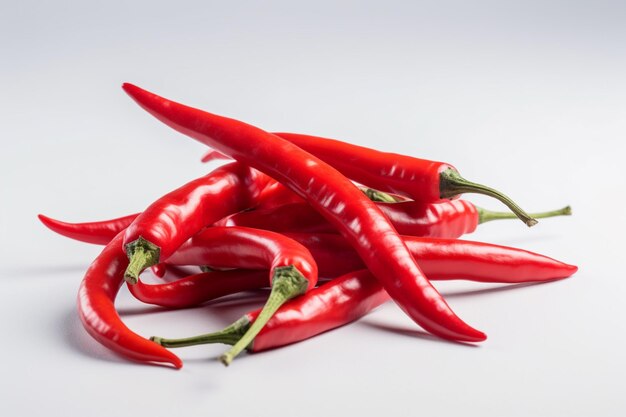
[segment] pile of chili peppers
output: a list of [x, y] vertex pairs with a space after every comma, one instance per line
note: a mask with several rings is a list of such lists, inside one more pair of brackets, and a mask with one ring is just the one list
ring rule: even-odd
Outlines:
[[[219, 358], [227, 366], [242, 350], [256, 352], [297, 342], [356, 320], [390, 299], [426, 331], [449, 340], [481, 343], [487, 336], [459, 318], [429, 281], [458, 279], [494, 283], [540, 282], [568, 277], [578, 268], [539, 254], [515, 248], [457, 239], [487, 221], [517, 217], [529, 226], [536, 224], [536, 218], [570, 214], [570, 208], [530, 215], [500, 191], [465, 180], [451, 164], [378, 151], [335, 140], [292, 133], [269, 133], [250, 125], [170, 101], [128, 83], [122, 88], [145, 110], [170, 127], [211, 147], [203, 160], [233, 158], [231, 162], [168, 193], [138, 213], [111, 220], [87, 223], [67, 223], [41, 215], [40, 219], [49, 229], [73, 239], [106, 246], [86, 272], [78, 293], [78, 311], [84, 327], [97, 341], [123, 356], [142, 362], [168, 364], [180, 369], [182, 362], [169, 348], [216, 342], [233, 346]], [[231, 294], [267, 287], [271, 288], [266, 304], [219, 331], [184, 339], [144, 338], [125, 326], [113, 304], [123, 283], [139, 301], [168, 308], [187, 308]], [[501, 200], [512, 212], [490, 212], [458, 198], [462, 193], [480, 193]], [[159, 284], [142, 283], [141, 274], [150, 267], [155, 275], [177, 277]], [[198, 273], [189, 276], [181, 266], [199, 266]]]

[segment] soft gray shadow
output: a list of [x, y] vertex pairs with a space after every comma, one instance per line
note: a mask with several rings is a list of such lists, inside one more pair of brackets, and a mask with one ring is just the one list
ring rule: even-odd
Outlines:
[[443, 298], [460, 298], [470, 296], [488, 295], [489, 294], [497, 293], [520, 289], [533, 286], [547, 284], [562, 280], [560, 279], [555, 279], [550, 281], [530, 282], [526, 283], [508, 284], [502, 284], [495, 287], [491, 287], [482, 289], [463, 291], [442, 292]]
[[444, 339], [433, 335], [421, 330], [413, 329], [409, 329], [402, 327], [378, 322], [374, 322], [370, 320], [361, 320], [358, 324], [375, 329], [393, 333], [400, 335], [424, 340], [432, 342], [457, 345], [475, 348], [479, 347], [479, 345], [463, 342]]
[[[74, 309], [64, 314], [59, 320], [66, 345], [75, 352], [85, 357], [119, 365], [138, 364], [146, 365], [144, 362], [139, 362], [116, 353], [100, 344], [87, 333], [82, 324], [75, 310]], [[150, 365], [176, 370], [171, 365], [154, 362], [149, 364]]]
[[[405, 336], [441, 343], [447, 343], [471, 347], [479, 347], [479, 345], [463, 342], [447, 340], [438, 337], [421, 330], [407, 328], [373, 321], [366, 319], [359, 321], [359, 324], [373, 328]], [[527, 287], [554, 282], [561, 280], [557, 279], [555, 280], [529, 283], [509, 284], [504, 284], [492, 287], [481, 289], [465, 291], [447, 292], [441, 294], [446, 298], [450, 298], [486, 295], [519, 289]]]
[[121, 363], [126, 362], [123, 358], [102, 346], [90, 336], [84, 328], [75, 310], [73, 309], [59, 319], [66, 344], [75, 352], [87, 357], [108, 362]]

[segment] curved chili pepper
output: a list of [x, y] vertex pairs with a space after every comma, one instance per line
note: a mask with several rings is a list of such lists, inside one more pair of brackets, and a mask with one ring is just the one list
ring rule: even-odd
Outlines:
[[[414, 256], [420, 259], [419, 263], [429, 280], [443, 280], [462, 279], [471, 281], [491, 283], [508, 283], [543, 282], [568, 277], [577, 271], [577, 267], [536, 253], [516, 248], [471, 241], [404, 236], [404, 240]], [[129, 287], [135, 296], [143, 302], [174, 308], [186, 308], [225, 295], [224, 291], [238, 292], [267, 286], [267, 281], [258, 282], [244, 277], [244, 271], [233, 270], [227, 276], [212, 272], [193, 275], [171, 283], [150, 285], [141, 283]], [[290, 233], [286, 235], [305, 246], [312, 254], [317, 264], [320, 276], [327, 278], [334, 278], [363, 267], [363, 263], [354, 250], [339, 234], [318, 234]], [[231, 284], [224, 282], [229, 276], [238, 281]], [[189, 256], [188, 262], [193, 263], [194, 256]]]
[[[366, 270], [360, 270], [330, 281], [300, 297], [292, 300], [282, 306], [247, 347], [249, 352], [257, 352], [303, 340], [356, 320], [387, 301], [389, 297], [375, 278]], [[156, 344], [172, 348], [211, 343], [221, 343], [234, 345], [254, 322], [259, 314], [259, 309], [243, 316], [232, 325], [219, 332], [183, 339], [167, 339], [159, 337], [150, 337]]]
[[512, 200], [499, 191], [481, 184], [474, 183], [464, 179], [452, 165], [445, 163], [421, 159], [399, 154], [382, 152], [336, 140], [307, 135], [288, 133], [275, 133], [331, 165], [351, 179], [375, 189], [405, 196], [428, 203], [457, 197], [463, 193], [480, 193], [497, 199], [508, 207], [529, 227], [535, 225], [536, 221]]
[[[174, 129], [263, 172], [280, 182], [303, 198], [325, 217], [355, 248], [371, 272], [379, 279], [395, 302], [416, 322], [426, 330], [441, 337], [463, 341], [477, 342], [487, 339], [485, 334], [471, 327], [454, 314], [443, 298], [425, 277], [402, 240], [388, 220], [372, 202], [348, 180], [327, 164], [285, 140], [245, 123], [215, 115], [168, 100], [130, 84], [124, 84], [123, 88], [138, 104], [154, 116]], [[228, 353], [221, 359], [226, 363], [230, 357]]]
[[[474, 231], [479, 224], [495, 220], [516, 218], [513, 214], [506, 212], [495, 212], [473, 205], [470, 201], [460, 199], [426, 205], [413, 201], [405, 201], [388, 204], [376, 202], [383, 213], [387, 215], [398, 232], [403, 235], [427, 237], [441, 237], [454, 238]], [[268, 197], [258, 197], [266, 199], [266, 205], [257, 209], [239, 212], [219, 220], [213, 225], [220, 226], [241, 226], [283, 232], [334, 233], [335, 229], [318, 213], [303, 201], [287, 203], [282, 205], [269, 204], [272, 200]], [[96, 222], [76, 223], [68, 223], [39, 214], [39, 219], [52, 231], [75, 240], [97, 244], [106, 244], [118, 233], [126, 228], [138, 214], [129, 215], [120, 218]], [[571, 215], [572, 211], [570, 205], [557, 210], [530, 214], [535, 218], [542, 218]], [[275, 194], [282, 203], [288, 199], [281, 191]], [[159, 266], [155, 265], [152, 271], [158, 276], [162, 276]], [[379, 195], [370, 198], [387, 198]], [[267, 188], [261, 194], [266, 196]]]
[[219, 268], [245, 268], [250, 269], [261, 268], [270, 270], [271, 291], [267, 301], [255, 323], [242, 337], [240, 343], [235, 346], [223, 360], [226, 366], [240, 353], [262, 328], [278, 308], [288, 300], [302, 294], [316, 286], [318, 275], [317, 266], [309, 251], [299, 243], [281, 234], [263, 230], [240, 227], [210, 227], [195, 236], [183, 245], [169, 258], [168, 262], [175, 265], [206, 265]]
[[136, 334], [126, 327], [115, 310], [114, 303], [116, 296], [123, 281], [124, 271], [128, 263], [128, 259], [122, 247], [123, 233], [120, 233], [105, 247], [101, 253], [93, 262], [87, 271], [78, 291], [78, 312], [84, 327], [92, 337], [105, 346], [116, 352], [138, 361], [168, 363], [177, 368], [182, 368], [182, 362], [177, 356]]
[[224, 217], [252, 206], [269, 180], [268, 176], [236, 162], [218, 168], [207, 175], [192, 181], [158, 199], [137, 217], [127, 228], [124, 235], [124, 246], [130, 261], [124, 277], [130, 284], [137, 283], [139, 274], [146, 268], [164, 261], [181, 245], [189, 238], [206, 226]]
[[[405, 243], [415, 258], [420, 259], [419, 263], [429, 279], [442, 280], [465, 279], [472, 281], [510, 283], [545, 281], [568, 277], [577, 271], [577, 267], [559, 261], [549, 257], [522, 249], [480, 242], [445, 238], [429, 238], [409, 236], [403, 236]], [[317, 263], [320, 276], [332, 278], [363, 268], [364, 264], [352, 247], [340, 235], [332, 234], [289, 233], [285, 235], [302, 244], [311, 252]]]
[[83, 242], [104, 245], [108, 243], [121, 231], [127, 228], [140, 213], [138, 213], [103, 221], [79, 223], [69, 223], [58, 220], [39, 214], [38, 217], [43, 224], [51, 230], [61, 235]]
[[[298, 342], [349, 323], [358, 319], [387, 301], [389, 297], [380, 284], [367, 270], [353, 271], [330, 281], [300, 297], [292, 300], [281, 307], [263, 329], [247, 347], [249, 352], [257, 352]], [[154, 336], [150, 339], [163, 346], [172, 348], [211, 343], [235, 344], [257, 318], [259, 310], [248, 313], [231, 325], [220, 331], [194, 337], [178, 339], [168, 339]], [[566, 277], [575, 272], [576, 267], [561, 264], [560, 269]], [[496, 269], [488, 269], [481, 271], [487, 274], [481, 278], [486, 278]], [[495, 267], [506, 266], [508, 270], [518, 271], [503, 263]], [[480, 279], [486, 283], [488, 279]], [[554, 261], [555, 267], [558, 261]]]
[[[387, 216], [400, 235], [430, 237], [444, 237], [455, 238], [474, 231], [478, 225], [492, 220], [516, 218], [513, 214], [506, 212], [495, 212], [478, 207], [466, 200], [457, 199], [431, 204], [425, 204], [414, 201], [406, 201], [394, 203], [376, 203], [382, 212]], [[240, 212], [220, 220], [215, 224], [226, 226], [241, 226], [259, 228], [280, 232], [334, 233], [335, 229], [322, 216], [306, 203], [298, 202], [276, 207]], [[565, 215], [571, 215], [571, 208], [568, 206], [561, 209], [552, 211], [532, 214], [534, 218], [541, 218]]]
[[267, 271], [262, 271], [233, 269], [235, 270], [204, 272], [188, 276], [172, 282], [160, 284], [147, 284], [140, 281], [135, 285], [127, 285], [134, 297], [143, 302], [168, 308], [182, 308], [191, 307], [226, 295], [268, 287]]

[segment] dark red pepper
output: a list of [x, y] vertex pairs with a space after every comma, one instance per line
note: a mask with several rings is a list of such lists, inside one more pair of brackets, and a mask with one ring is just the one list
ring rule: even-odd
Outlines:
[[126, 84], [122, 87], [140, 106], [169, 126], [237, 160], [261, 171], [280, 182], [303, 198], [326, 218], [354, 247], [369, 269], [381, 282], [390, 295], [414, 321], [431, 333], [450, 339], [475, 342], [485, 340], [485, 334], [469, 326], [456, 316], [438, 292], [426, 279], [401, 238], [387, 219], [373, 203], [347, 179], [330, 166], [294, 145], [276, 136], [248, 124], [215, 115], [168, 100], [130, 84]]

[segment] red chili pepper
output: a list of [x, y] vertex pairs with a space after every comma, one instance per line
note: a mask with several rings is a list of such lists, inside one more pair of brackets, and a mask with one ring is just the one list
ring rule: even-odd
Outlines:
[[258, 333], [278, 308], [288, 300], [302, 294], [316, 286], [318, 275], [317, 266], [309, 251], [299, 243], [281, 234], [263, 230], [239, 227], [210, 227], [195, 236], [183, 245], [169, 258], [168, 262], [175, 265], [208, 265], [212, 267], [223, 268], [270, 269], [270, 283], [272, 289], [267, 301], [255, 323], [242, 338], [238, 346], [229, 352], [229, 357], [223, 361], [227, 365], [237, 356]]
[[[568, 277], [577, 271], [576, 267], [539, 254], [515, 248], [478, 242], [448, 239], [424, 238], [404, 236], [404, 240], [414, 256], [420, 259], [419, 263], [429, 280], [443, 280], [462, 279], [479, 282], [498, 283], [516, 283], [548, 281]], [[134, 295], [143, 302], [174, 308], [186, 308], [225, 295], [225, 290], [233, 293], [267, 286], [267, 281], [258, 283], [241, 275], [236, 270], [227, 276], [239, 280], [230, 284], [224, 282], [228, 277], [213, 272], [193, 275], [171, 283], [150, 285], [141, 283], [130, 287]], [[319, 234], [289, 233], [288, 236], [306, 247], [312, 254], [317, 264], [320, 276], [331, 279], [364, 267], [363, 263], [354, 250], [339, 234]], [[218, 249], [213, 249], [216, 253], [209, 258], [199, 259], [196, 264], [219, 259]], [[186, 262], [193, 263], [194, 255], [188, 252]], [[141, 289], [136, 291], [139, 284]]]
[[188, 276], [172, 282], [160, 284], [147, 284], [140, 281], [135, 285], [127, 285], [131, 292], [139, 301], [168, 308], [185, 308], [194, 306], [226, 295], [268, 287], [267, 271], [262, 271], [233, 269], [235, 270], [204, 272]]
[[[406, 201], [395, 203], [376, 203], [382, 212], [386, 215], [399, 233], [405, 235], [428, 237], [444, 237], [455, 238], [474, 231], [479, 224], [498, 219], [507, 219], [516, 218], [513, 214], [506, 212], [494, 212], [476, 206], [466, 200], [461, 199], [429, 204], [413, 201]], [[336, 230], [317, 212], [305, 203], [291, 203], [276, 207], [240, 212], [220, 220], [215, 224], [226, 226], [241, 226], [259, 228], [280, 232], [332, 233]], [[568, 206], [561, 209], [542, 213], [532, 213], [533, 218], [541, 218], [571, 214], [571, 208]]]
[[125, 279], [132, 284], [137, 282], [139, 274], [146, 268], [164, 261], [189, 238], [206, 226], [228, 215], [253, 206], [256, 199], [270, 180], [262, 173], [238, 163], [231, 163], [217, 169], [205, 176], [192, 181], [156, 200], [129, 225], [124, 234], [124, 246], [130, 262], [125, 274]]
[[333, 166], [346, 176], [360, 183], [375, 189], [409, 197], [409, 198], [429, 203], [457, 197], [463, 193], [479, 193], [498, 199], [512, 210], [529, 227], [538, 223], [511, 199], [495, 189], [465, 180], [451, 164], [421, 159], [399, 154], [383, 152], [335, 140], [307, 135], [288, 133], [277, 133], [277, 135], [289, 141]]
[[104, 245], [108, 243], [121, 231], [126, 229], [139, 214], [137, 213], [122, 217], [103, 221], [80, 223], [69, 223], [58, 220], [39, 214], [38, 217], [43, 224], [51, 230], [61, 235], [83, 242]]
[[[310, 291], [305, 295], [292, 300], [282, 306], [262, 330], [247, 347], [249, 351], [256, 352], [300, 341], [356, 320], [387, 301], [389, 297], [374, 277], [366, 269], [345, 275]], [[255, 320], [260, 311], [256, 310], [243, 316], [232, 325], [219, 332], [183, 339], [167, 339], [159, 337], [150, 338], [158, 344], [171, 348], [210, 343], [236, 344]]]
[[[454, 238], [474, 231], [478, 225], [492, 220], [517, 218], [508, 212], [494, 212], [474, 205], [466, 200], [453, 200], [444, 202], [426, 205], [416, 201], [406, 201], [388, 204], [376, 202], [381, 211], [387, 216], [400, 234], [413, 236]], [[269, 185], [259, 198], [265, 200], [265, 206], [254, 210], [243, 211], [219, 220], [213, 225], [220, 226], [244, 226], [280, 232], [333, 233], [335, 229], [317, 212], [304, 202], [289, 202], [282, 205], [266, 196], [275, 188]], [[68, 223], [39, 214], [39, 218], [49, 229], [61, 235], [87, 243], [106, 244], [118, 233], [126, 228], [138, 214], [129, 215], [120, 218], [96, 222], [76, 223]], [[566, 215], [571, 215], [571, 207], [567, 206], [557, 210], [530, 214], [535, 218], [543, 218]], [[290, 198], [280, 190], [274, 194], [283, 203]], [[161, 274], [152, 268], [157, 276]]]
[[[207, 145], [263, 172], [280, 182], [303, 198], [325, 217], [355, 248], [369, 269], [381, 282], [390, 295], [414, 321], [431, 333], [450, 339], [475, 342], [485, 340], [485, 334], [469, 326], [456, 316], [441, 296], [425, 277], [404, 243], [388, 220], [372, 202], [347, 179], [330, 166], [294, 145], [282, 139], [250, 125], [231, 119], [218, 116], [171, 101], [126, 83], [123, 88], [140, 106], [169, 126]], [[227, 363], [230, 357], [228, 353], [221, 358]]]
[[[300, 297], [290, 301], [281, 307], [263, 329], [247, 347], [250, 352], [257, 352], [298, 342], [357, 320], [380, 305], [387, 301], [389, 297], [382, 287], [366, 269], [355, 272], [351, 272], [330, 281]], [[172, 348], [210, 343], [235, 344], [256, 319], [260, 311], [256, 310], [245, 315], [230, 326], [220, 331], [199, 336], [179, 339], [167, 339], [159, 337], [150, 337], [154, 341], [163, 346]], [[487, 282], [494, 272], [501, 277], [497, 272], [498, 268], [502, 268], [501, 273], [513, 272], [520, 277], [525, 273], [513, 267], [502, 258], [497, 257], [494, 266], [480, 270], [477, 275], [484, 273], [480, 280]], [[576, 267], [557, 263], [546, 258], [536, 271], [545, 268], [559, 270], [562, 277], [570, 275], [576, 271]], [[449, 265], [444, 263], [451, 261], [460, 273], [464, 262], [460, 259], [457, 265], [453, 257], [443, 262], [438, 261], [445, 271], [443, 277], [447, 277]], [[466, 265], [471, 267], [474, 261], [484, 263], [480, 258], [483, 254], [470, 253], [468, 257], [479, 256]], [[538, 255], [530, 254], [525, 256], [536, 259]], [[425, 270], [432, 266], [426, 263]], [[468, 242], [458, 242], [462, 246]], [[436, 268], [432, 272], [437, 275]]]
[[[480, 242], [454, 239], [403, 236], [405, 243], [415, 258], [420, 259], [419, 263], [429, 279], [441, 280], [464, 279], [481, 282], [490, 282], [513, 283], [544, 281], [567, 277], [575, 273], [578, 268], [545, 256], [521, 249]], [[312, 254], [317, 263], [320, 276], [332, 278], [363, 268], [363, 263], [354, 250], [339, 234], [288, 233], [285, 235], [305, 246]]]
[[114, 303], [116, 296], [123, 281], [124, 270], [129, 262], [122, 246], [123, 234], [120, 233], [105, 247], [100, 255], [96, 258], [87, 271], [79, 289], [78, 298], [78, 306], [79, 316], [86, 330], [99, 342], [114, 351], [138, 361], [151, 362], [169, 363], [178, 368], [182, 367], [182, 362], [177, 356], [165, 349], [136, 334], [126, 327], [115, 310]]
[[[529, 227], [538, 223], [511, 199], [502, 193], [492, 188], [465, 180], [451, 164], [421, 159], [399, 154], [384, 152], [336, 140], [307, 135], [291, 133], [275, 133], [273, 134], [287, 140], [332, 166], [346, 176], [360, 183], [375, 189], [408, 197], [414, 200], [430, 203], [457, 197], [464, 193], [479, 193], [498, 199], [512, 210]], [[208, 153], [203, 159], [211, 160], [216, 158], [216, 154]]]

